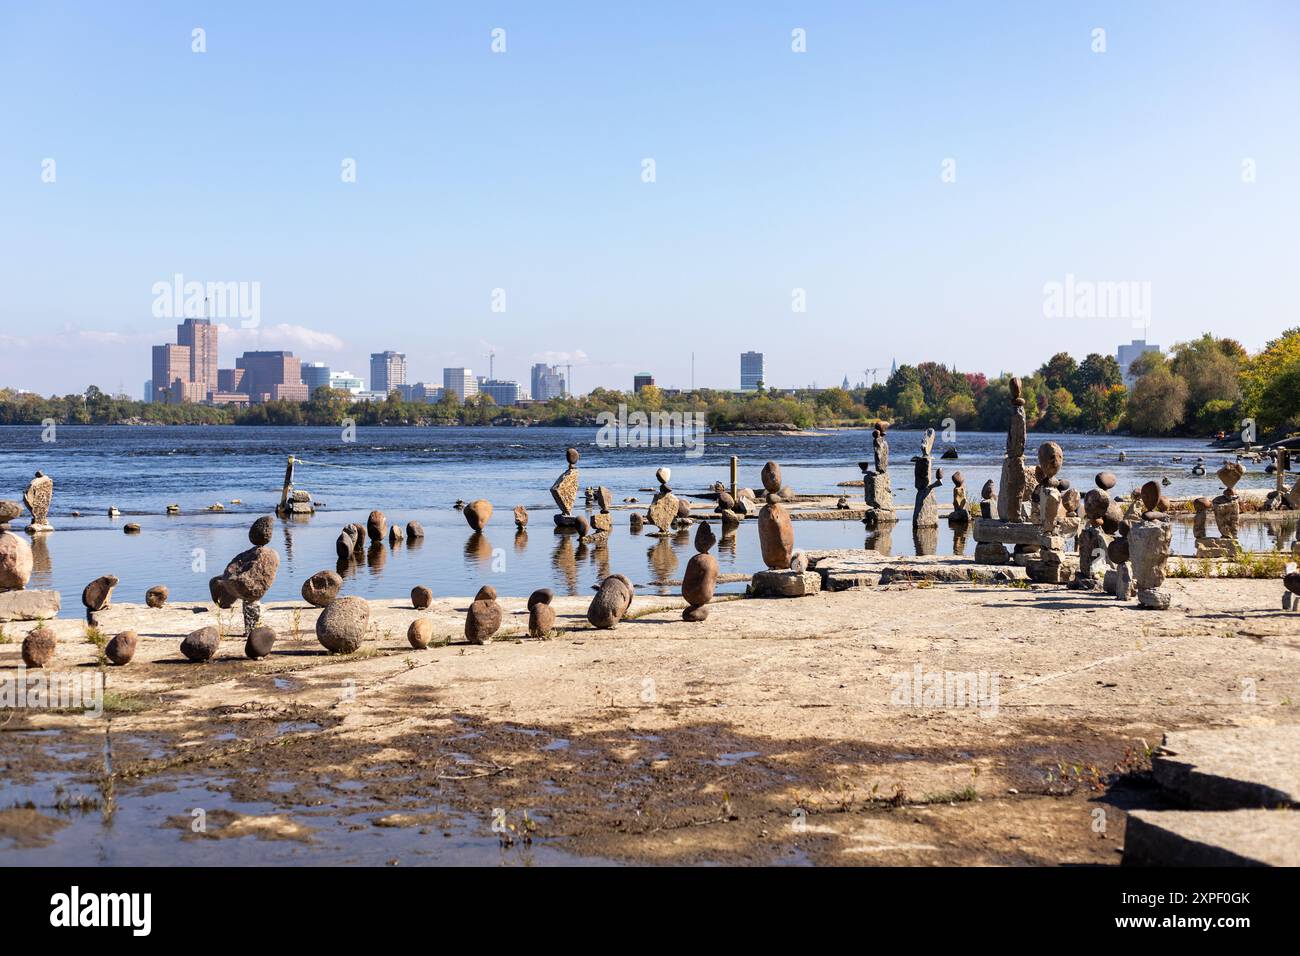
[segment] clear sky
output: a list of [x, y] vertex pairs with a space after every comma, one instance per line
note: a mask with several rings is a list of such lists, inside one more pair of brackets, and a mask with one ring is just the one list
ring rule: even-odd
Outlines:
[[[627, 387], [640, 369], [667, 386], [697, 385], [737, 388], [741, 350], [766, 352], [769, 385], [857, 383], [864, 369], [932, 359], [972, 371], [1030, 371], [1057, 350], [1110, 352], [1135, 334], [1131, 317], [1046, 318], [1044, 284], [1065, 281], [1150, 283], [1150, 340], [1166, 346], [1206, 331], [1238, 337], [1251, 350], [1300, 320], [1300, 4], [1289, 2], [976, 3], [972, 2], [470, 3], [0, 2], [0, 18], [0, 384], [61, 393], [95, 385], [138, 395], [149, 372], [149, 345], [174, 339], [174, 322], [153, 316], [154, 284], [180, 273], [190, 280], [260, 282], [261, 326], [222, 337], [222, 368], [245, 348], [280, 348], [365, 375], [370, 351], [405, 350], [412, 380], [440, 381], [443, 366], [467, 365], [484, 374], [493, 348], [498, 376], [525, 380], [532, 361], [572, 361], [576, 388]], [[806, 53], [792, 51], [792, 30], [806, 30]], [[792, 311], [793, 289], [805, 289], [807, 312]], [[492, 312], [493, 289], [505, 289], [506, 312]], [[505, 30], [506, 52], [491, 51], [493, 29]], [[356, 160], [356, 182], [342, 182], [343, 160]], [[206, 53], [192, 52], [194, 28], [205, 30]], [[643, 182], [644, 159], [654, 159], [655, 182]]]

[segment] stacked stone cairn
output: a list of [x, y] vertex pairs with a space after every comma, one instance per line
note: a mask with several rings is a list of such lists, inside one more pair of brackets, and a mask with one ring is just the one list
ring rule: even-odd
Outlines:
[[758, 529], [761, 553], [768, 570], [757, 572], [751, 577], [749, 595], [756, 597], [799, 597], [819, 593], [821, 586], [821, 576], [815, 572], [808, 570], [806, 560], [794, 550], [793, 530], [790, 515], [781, 503], [782, 480], [780, 467], [775, 461], [768, 461], [762, 469], [761, 480], [766, 493], [766, 503], [759, 512]]
[[544, 640], [549, 639], [555, 629], [556, 615], [552, 603], [554, 596], [554, 591], [549, 588], [543, 588], [534, 591], [529, 597], [527, 606], [529, 614], [528, 631], [530, 637]]
[[1266, 496], [1264, 510], [1293, 510], [1300, 509], [1300, 476], [1296, 480], [1288, 492], [1286, 485], [1286, 474], [1291, 468], [1291, 450], [1286, 446], [1279, 446], [1272, 450], [1273, 463], [1270, 467], [1275, 477], [1275, 489]]
[[1012, 413], [1001, 472], [1001, 485], [995, 489], [991, 479], [983, 487], [980, 517], [974, 522], [973, 537], [977, 543], [974, 555], [975, 563], [995, 565], [1008, 564], [1012, 559], [1005, 545], [1014, 544], [1018, 556], [1038, 551], [1039, 526], [1025, 521], [1022, 504], [1028, 492], [1029, 479], [1025, 467], [1024, 456], [1027, 428], [1020, 379], [1012, 376], [1010, 383]]
[[261, 600], [273, 585], [279, 567], [279, 554], [269, 546], [273, 530], [272, 518], [264, 517], [254, 522], [247, 533], [253, 547], [235, 556], [226, 567], [223, 574], [210, 581], [210, 590], [218, 607], [230, 607], [236, 598], [243, 602], [244, 634], [248, 637], [261, 623]]
[[682, 617], [683, 621], [698, 622], [706, 620], [709, 613], [708, 605], [712, 598], [716, 585], [719, 570], [717, 560], [710, 552], [717, 540], [708, 522], [701, 522], [695, 536], [696, 553], [687, 564], [682, 583], [682, 595], [688, 606], [683, 610]]
[[714, 483], [712, 489], [718, 499], [714, 510], [720, 517], [724, 528], [736, 527], [743, 519], [746, 505], [744, 500], [732, 495], [721, 481]]
[[1161, 498], [1161, 487], [1158, 482], [1150, 481], [1143, 485], [1140, 494], [1143, 509], [1140, 522], [1131, 526], [1127, 536], [1138, 600], [1141, 607], [1156, 610], [1164, 610], [1170, 606], [1170, 593], [1163, 588], [1166, 575], [1166, 563], [1170, 555], [1172, 536], [1171, 519], [1164, 509], [1168, 504]]
[[914, 508], [912, 514], [912, 523], [914, 528], [938, 528], [938, 508], [935, 491], [942, 483], [942, 469], [935, 472], [932, 468], [932, 449], [936, 431], [930, 427], [923, 435], [920, 455], [913, 457], [914, 469], [914, 486], [916, 493]]
[[577, 497], [580, 477], [577, 465], [580, 455], [577, 449], [571, 447], [566, 450], [567, 468], [551, 486], [550, 491], [559, 511], [554, 517], [556, 533], [586, 535], [590, 527], [585, 517], [572, 514]]
[[952, 509], [947, 519], [950, 526], [957, 526], [964, 527], [972, 520], [964, 484], [964, 478], [961, 472], [957, 471], [952, 474]]
[[889, 455], [889, 444], [886, 437], [886, 425], [879, 421], [874, 427], [872, 433], [873, 458], [871, 462], [858, 462], [863, 475], [865, 510], [863, 522], [869, 529], [897, 522], [888, 475]]
[[607, 534], [612, 531], [613, 523], [610, 510], [612, 503], [612, 493], [609, 488], [601, 486], [594, 489], [593, 501], [598, 510], [591, 518], [591, 525], [595, 532]]
[[[1078, 568], [1075, 578], [1068, 584], [1073, 589], [1094, 590], [1100, 587], [1110, 593], [1114, 594], [1119, 570], [1114, 565], [1121, 563], [1127, 564], [1127, 545], [1115, 551], [1123, 554], [1123, 562], [1114, 562], [1111, 556], [1112, 536], [1119, 530], [1123, 520], [1123, 510], [1110, 494], [1117, 481], [1113, 473], [1104, 470], [1094, 477], [1095, 488], [1089, 490], [1082, 500], [1083, 512], [1083, 527], [1077, 538]], [[1131, 571], [1126, 577], [1131, 581]]]
[[671, 477], [671, 470], [666, 467], [660, 467], [655, 473], [659, 488], [648, 509], [647, 520], [656, 526], [660, 535], [669, 534], [680, 517], [680, 501], [673, 493], [668, 483]]
[[[1194, 534], [1196, 545], [1196, 556], [1206, 558], [1237, 558], [1242, 551], [1238, 538], [1240, 503], [1235, 487], [1245, 473], [1240, 463], [1231, 461], [1223, 464], [1217, 471], [1217, 476], [1224, 486], [1222, 493], [1212, 499], [1202, 497], [1193, 500], [1194, 515]], [[1220, 534], [1217, 538], [1206, 535], [1206, 517], [1211, 511]]]
[[484, 585], [477, 593], [467, 612], [464, 633], [469, 643], [479, 645], [486, 643], [496, 634], [500, 627], [502, 619], [502, 610], [497, 600], [497, 591], [490, 585]]
[[1040, 531], [1036, 557], [1031, 557], [1033, 552], [1024, 551], [1022, 561], [1031, 579], [1040, 583], [1068, 583], [1071, 574], [1064, 560], [1065, 536], [1073, 536], [1077, 528], [1077, 520], [1063, 513], [1062, 495], [1070, 488], [1068, 481], [1057, 476], [1063, 464], [1063, 451], [1057, 443], [1049, 441], [1040, 445], [1033, 483], [1036, 507], [1032, 510]]
[[111, 604], [112, 592], [119, 582], [118, 577], [111, 575], [103, 575], [91, 581], [83, 590], [81, 598], [85, 612], [86, 621], [89, 626], [95, 627], [99, 626], [99, 613], [109, 608]]
[[25, 531], [31, 535], [45, 533], [55, 530], [49, 522], [49, 512], [52, 502], [53, 480], [38, 470], [24, 492], [23, 499], [30, 515], [30, 521]]

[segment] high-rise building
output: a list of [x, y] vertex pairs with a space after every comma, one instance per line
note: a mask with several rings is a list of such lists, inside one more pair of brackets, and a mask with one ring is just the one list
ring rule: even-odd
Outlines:
[[764, 356], [762, 352], [749, 351], [741, 354], [740, 359], [740, 390], [755, 390], [760, 383], [766, 383], [764, 376]]
[[520, 394], [519, 384], [515, 381], [503, 380], [485, 380], [478, 385], [479, 393], [491, 397], [495, 404], [501, 406], [510, 406], [519, 402]]
[[454, 393], [462, 402], [478, 393], [478, 383], [471, 369], [461, 367], [459, 368], [444, 368], [444, 390], [448, 393]]
[[302, 363], [300, 372], [303, 384], [307, 386], [309, 397], [313, 395], [318, 388], [329, 387], [331, 378], [331, 370], [329, 366], [319, 362]]
[[307, 399], [307, 387], [301, 382], [301, 361], [288, 351], [248, 351], [236, 359], [236, 369], [244, 372], [238, 390], [249, 395], [251, 402], [255, 404], [267, 401], [284, 399], [302, 401]]
[[155, 398], [152, 385], [152, 380], [147, 380], [144, 382], [143, 393], [143, 401], [147, 403], [153, 402]]
[[532, 366], [531, 375], [531, 396], [534, 401], [547, 401], [565, 396], [566, 391], [566, 383], [564, 377], [555, 366], [549, 366], [543, 363], [539, 363]]
[[190, 358], [190, 349], [186, 346], [171, 344], [165, 344], [152, 347], [152, 379], [154, 391], [154, 400], [165, 403], [176, 404], [184, 401], [184, 386], [189, 380]]
[[634, 393], [640, 393], [644, 388], [655, 384], [653, 376], [649, 373], [645, 372], [641, 372], [634, 375]]
[[1143, 354], [1154, 351], [1161, 351], [1159, 346], [1135, 339], [1129, 344], [1120, 344], [1117, 351], [1117, 360], [1121, 370], [1123, 383], [1126, 388], [1132, 389], [1136, 379], [1130, 374], [1130, 365]]
[[177, 341], [179, 345], [188, 347], [190, 351], [188, 379], [200, 386], [205, 398], [207, 393], [218, 389], [218, 328], [208, 319], [187, 318], [177, 326]]
[[374, 391], [388, 393], [406, 383], [406, 354], [392, 351], [370, 354], [370, 389]]

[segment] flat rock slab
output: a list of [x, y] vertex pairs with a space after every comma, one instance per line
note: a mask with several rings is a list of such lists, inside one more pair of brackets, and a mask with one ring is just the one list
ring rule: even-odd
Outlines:
[[1025, 568], [1014, 566], [965, 565], [958, 567], [943, 565], [919, 566], [917, 565], [889, 565], [882, 570], [879, 583], [884, 584], [926, 581], [936, 583], [1001, 584], [1029, 579]]
[[1161, 746], [1152, 758], [1153, 777], [1179, 801], [1197, 809], [1222, 810], [1257, 808], [1300, 807], [1300, 725], [1179, 731], [1167, 733]]
[[32, 590], [25, 589], [0, 592], [0, 622], [27, 620], [38, 620], [56, 617], [60, 611], [61, 603], [60, 593], [53, 590]]
[[1123, 861], [1125, 865], [1156, 866], [1300, 866], [1300, 814], [1287, 810], [1254, 810], [1223, 811], [1133, 811], [1128, 814]]
[[822, 576], [814, 571], [799, 572], [787, 570], [756, 572], [751, 578], [750, 596], [761, 598], [788, 598], [815, 595], [821, 591]]
[[810, 568], [822, 576], [822, 590], [834, 592], [898, 583], [925, 581], [937, 583], [998, 584], [1027, 579], [1027, 573], [1023, 567], [978, 565], [963, 556], [940, 555], [902, 558], [865, 550], [855, 551], [837, 550], [820, 552], [808, 552]]
[[975, 541], [1008, 544], [1039, 545], [1042, 532], [1040, 527], [1035, 524], [976, 518], [973, 523], [972, 534]]

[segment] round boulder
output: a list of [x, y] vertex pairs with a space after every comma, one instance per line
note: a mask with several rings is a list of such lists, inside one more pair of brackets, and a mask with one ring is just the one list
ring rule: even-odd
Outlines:
[[42, 624], [27, 634], [22, 644], [21, 653], [24, 664], [28, 667], [35, 668], [43, 668], [50, 663], [55, 654], [57, 643], [57, 638], [53, 630]]
[[160, 608], [164, 606], [169, 596], [169, 589], [164, 585], [158, 585], [148, 589], [145, 596], [147, 606], [151, 608]]
[[417, 586], [411, 589], [410, 595], [412, 606], [418, 610], [428, 609], [431, 605], [433, 596], [430, 588], [423, 586]]
[[478, 592], [467, 613], [465, 624], [465, 637], [471, 644], [483, 644], [493, 636], [500, 627], [502, 616], [495, 589], [489, 585], [484, 585]]
[[213, 601], [220, 609], [230, 609], [239, 598], [232, 585], [222, 576], [217, 576], [210, 579], [209, 584], [210, 595]]
[[1052, 441], [1046, 441], [1041, 444], [1038, 450], [1038, 464], [1045, 479], [1051, 479], [1059, 472], [1063, 464], [1063, 451], [1060, 445]]
[[128, 630], [119, 633], [109, 640], [105, 649], [105, 655], [110, 664], [117, 666], [123, 666], [131, 662], [137, 649], [138, 639], [136, 632]]
[[352, 653], [359, 649], [365, 637], [369, 623], [369, 604], [365, 599], [353, 596], [338, 599], [329, 604], [318, 618], [315, 627], [318, 640], [331, 653]]
[[248, 659], [257, 660], [268, 656], [276, 640], [276, 635], [273, 629], [264, 625], [253, 628], [248, 636], [245, 647], [245, 654]]
[[316, 607], [326, 607], [336, 599], [343, 584], [342, 576], [331, 570], [322, 570], [314, 574], [305, 581], [301, 588], [301, 596], [308, 603]]
[[272, 539], [274, 528], [274, 522], [271, 516], [262, 516], [251, 524], [248, 534], [249, 540], [255, 546], [261, 547], [269, 544]]
[[215, 655], [219, 647], [220, 636], [216, 627], [208, 626], [194, 631], [187, 635], [183, 640], [180, 647], [181, 653], [191, 662], [205, 662], [211, 660]]
[[7, 531], [0, 533], [0, 590], [16, 590], [24, 588], [30, 579], [33, 568], [33, 557], [31, 549], [27, 542], [17, 535]]
[[778, 494], [782, 488], [781, 471], [779, 464], [774, 461], [768, 461], [763, 467], [761, 474], [761, 479], [763, 486], [768, 493], [774, 494]]
[[421, 539], [426, 535], [420, 522], [413, 520], [407, 523], [406, 530], [406, 535], [408, 539]]
[[490, 502], [485, 499], [478, 499], [468, 504], [463, 512], [467, 522], [473, 531], [480, 532], [485, 528], [493, 512], [493, 507]]
[[432, 620], [422, 617], [411, 622], [408, 628], [407, 635], [408, 641], [412, 648], [419, 649], [426, 649], [433, 640], [434, 631]]
[[621, 574], [613, 574], [603, 580], [588, 609], [587, 616], [589, 623], [594, 627], [600, 629], [612, 629], [619, 623], [633, 600], [633, 587], [628, 578]]
[[118, 578], [112, 575], [103, 575], [90, 582], [83, 590], [81, 598], [84, 607], [90, 611], [98, 611], [107, 608], [110, 604], [113, 589], [118, 583]]
[[279, 556], [275, 550], [264, 546], [258, 546], [239, 553], [227, 566], [223, 575], [229, 586], [240, 599], [246, 602], [258, 602], [267, 593], [274, 582], [278, 570]]
[[377, 542], [382, 541], [386, 535], [387, 527], [386, 517], [382, 511], [373, 510], [368, 517], [366, 529], [369, 540]]

